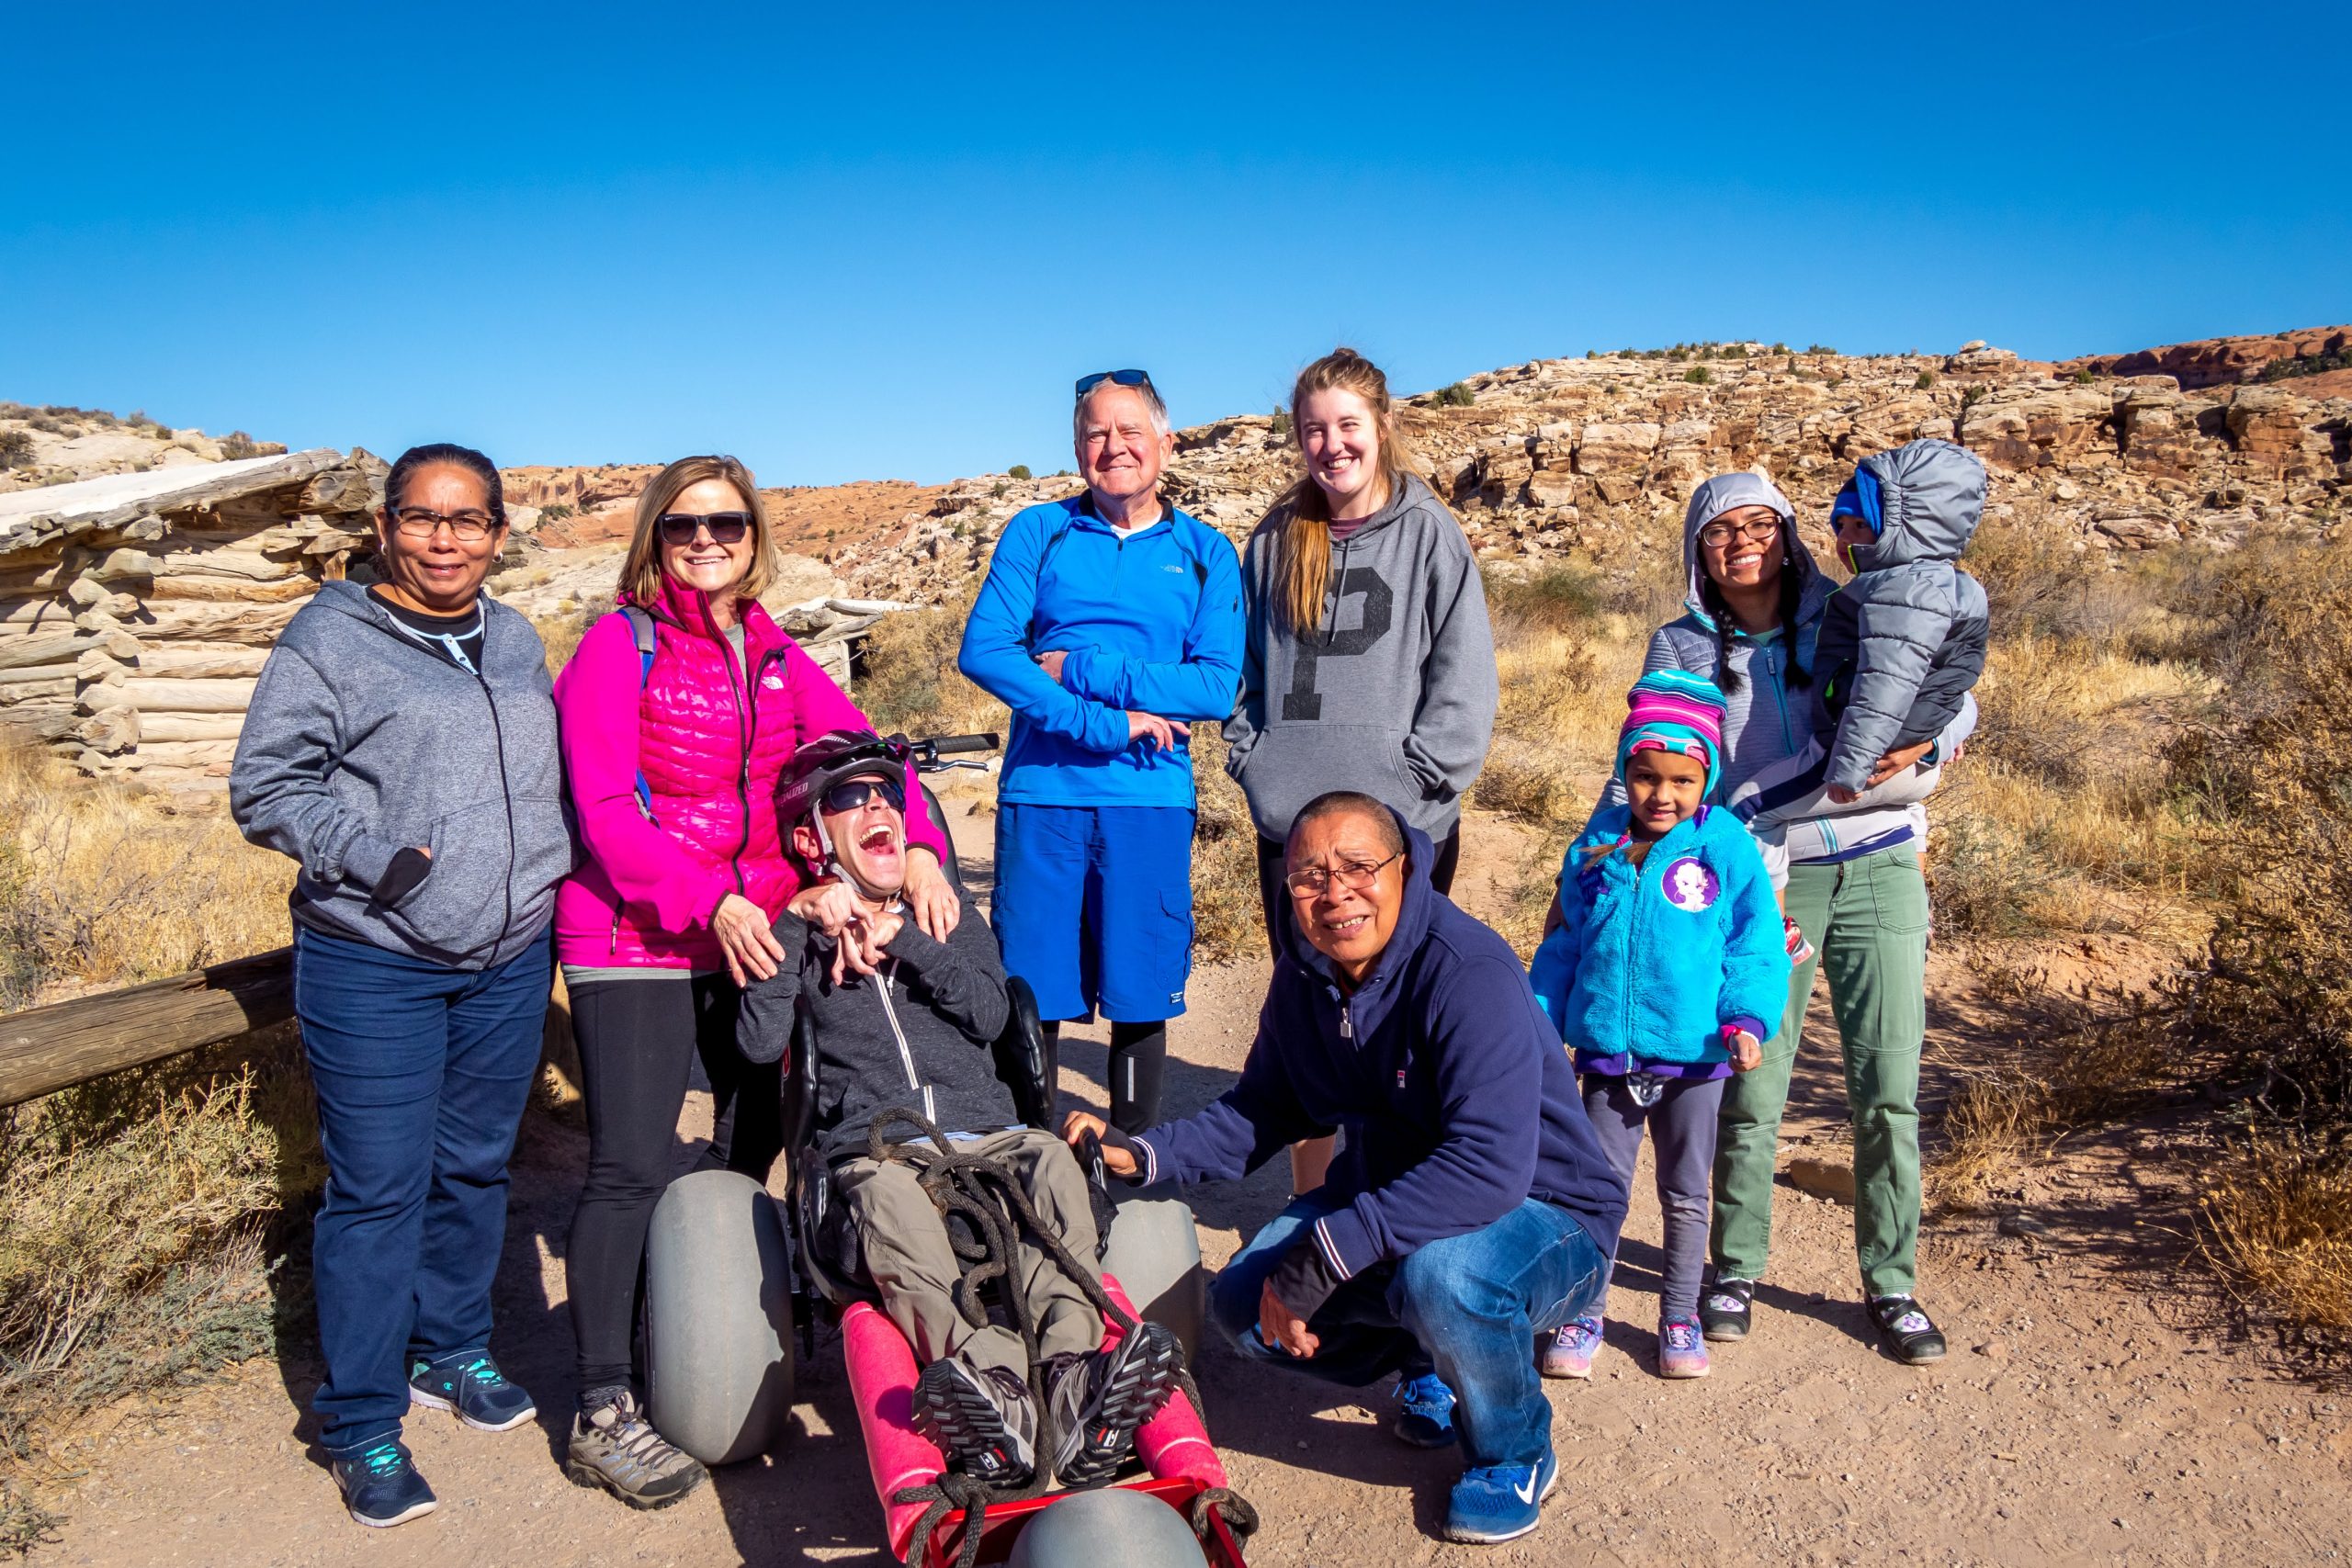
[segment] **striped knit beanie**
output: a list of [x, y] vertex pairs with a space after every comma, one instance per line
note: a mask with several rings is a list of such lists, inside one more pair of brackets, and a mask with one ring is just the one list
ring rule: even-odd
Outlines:
[[1651, 749], [1665, 750], [1701, 760], [1705, 769], [1704, 795], [1712, 795], [1719, 778], [1724, 706], [1722, 694], [1711, 682], [1686, 671], [1668, 669], [1645, 673], [1628, 694], [1629, 715], [1623, 727], [1616, 759], [1616, 775], [1622, 783], [1629, 759], [1637, 750]]

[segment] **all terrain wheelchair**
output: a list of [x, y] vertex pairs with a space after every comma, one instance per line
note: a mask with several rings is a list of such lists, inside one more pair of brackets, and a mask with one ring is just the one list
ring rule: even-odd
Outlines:
[[[900, 1500], [941, 1477], [946, 1461], [912, 1423], [916, 1367], [911, 1346], [884, 1313], [863, 1270], [854, 1228], [816, 1143], [820, 1067], [805, 1004], [797, 1018], [783, 1093], [788, 1193], [781, 1206], [747, 1176], [720, 1170], [690, 1172], [672, 1184], [656, 1209], [648, 1239], [644, 1329], [650, 1416], [663, 1436], [704, 1462], [719, 1466], [767, 1451], [782, 1439], [793, 1401], [796, 1354], [814, 1360], [819, 1321], [837, 1321], [860, 1428], [892, 1553], [915, 1568], [976, 1562], [1050, 1565], [1109, 1560], [1244, 1566], [1227, 1474], [1190, 1401], [1180, 1392], [1136, 1436], [1144, 1474], [1091, 1493], [1058, 1493], [984, 1506], [976, 1520], [952, 1508], [922, 1531], [928, 1502]], [[1115, 1209], [1102, 1256], [1105, 1292], [1120, 1308], [1173, 1330], [1193, 1359], [1205, 1313], [1205, 1287], [1192, 1211], [1180, 1201], [1131, 1201]], [[1011, 1018], [990, 1051], [1023, 1123], [1052, 1132], [1058, 1064], [1027, 983], [1010, 979]], [[918, 767], [936, 771], [940, 753], [995, 745], [993, 737], [917, 742]], [[1111, 1210], [1098, 1158], [1087, 1162], [1100, 1213]], [[937, 799], [925, 788], [933, 820], [947, 832]], [[951, 843], [945, 871], [962, 887]]]

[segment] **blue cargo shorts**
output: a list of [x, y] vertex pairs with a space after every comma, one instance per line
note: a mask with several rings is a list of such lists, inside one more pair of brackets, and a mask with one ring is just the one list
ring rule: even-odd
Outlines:
[[1044, 1020], [1090, 1021], [1097, 1010], [1111, 1022], [1151, 1022], [1182, 1014], [1194, 932], [1189, 873], [1195, 813], [1190, 807], [1080, 807], [1000, 803], [996, 829], [996, 885], [992, 914], [1007, 972], [1031, 984]]

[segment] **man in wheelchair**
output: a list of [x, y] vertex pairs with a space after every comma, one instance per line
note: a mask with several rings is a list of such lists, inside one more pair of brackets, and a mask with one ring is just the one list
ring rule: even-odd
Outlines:
[[[823, 1161], [849, 1217], [865, 1273], [921, 1364], [914, 1421], [966, 1472], [994, 1486], [1021, 1485], [1045, 1469], [1069, 1488], [1109, 1481], [1132, 1446], [1135, 1431], [1169, 1398], [1182, 1360], [1175, 1336], [1148, 1321], [1105, 1350], [1102, 1319], [1081, 1287], [1024, 1235], [1003, 1289], [1021, 1292], [1036, 1332], [1040, 1389], [1053, 1418], [1041, 1422], [1021, 1335], [999, 1321], [974, 1326], [955, 1302], [960, 1269], [943, 1216], [921, 1185], [921, 1159], [871, 1159], [868, 1135], [877, 1111], [912, 1110], [948, 1134], [958, 1152], [992, 1158], [1012, 1173], [1040, 1221], [1099, 1285], [1098, 1235], [1087, 1182], [1072, 1152], [1051, 1131], [1022, 1125], [1012, 1091], [997, 1076], [990, 1048], [1008, 1022], [1008, 986], [994, 935], [958, 883], [960, 919], [944, 942], [927, 937], [903, 908], [905, 740], [837, 730], [804, 744], [786, 771], [777, 807], [795, 851], [830, 880], [772, 927], [785, 956], [773, 978], [748, 983], [741, 1005], [738, 1044], [756, 1063], [781, 1059], [805, 1009], [815, 1044], [814, 1159]], [[895, 1143], [916, 1136], [903, 1122], [885, 1134]], [[1057, 1448], [1039, 1453], [1040, 1432], [1050, 1427]]]

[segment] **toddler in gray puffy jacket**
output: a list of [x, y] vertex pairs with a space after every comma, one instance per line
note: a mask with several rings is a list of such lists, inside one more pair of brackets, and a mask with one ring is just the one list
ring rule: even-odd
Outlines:
[[1858, 574], [1827, 601], [1813, 662], [1816, 739], [1786, 762], [1759, 773], [1734, 795], [1729, 806], [1761, 835], [1781, 825], [1856, 805], [1895, 806], [1924, 797], [1937, 781], [1933, 766], [1908, 768], [1872, 788], [1869, 774], [1884, 753], [1935, 739], [1953, 719], [1984, 669], [1989, 607], [1982, 585], [1955, 563], [1981, 520], [1987, 487], [1984, 467], [1973, 454], [1946, 440], [1924, 439], [1863, 459], [1832, 508], [1840, 555]]

